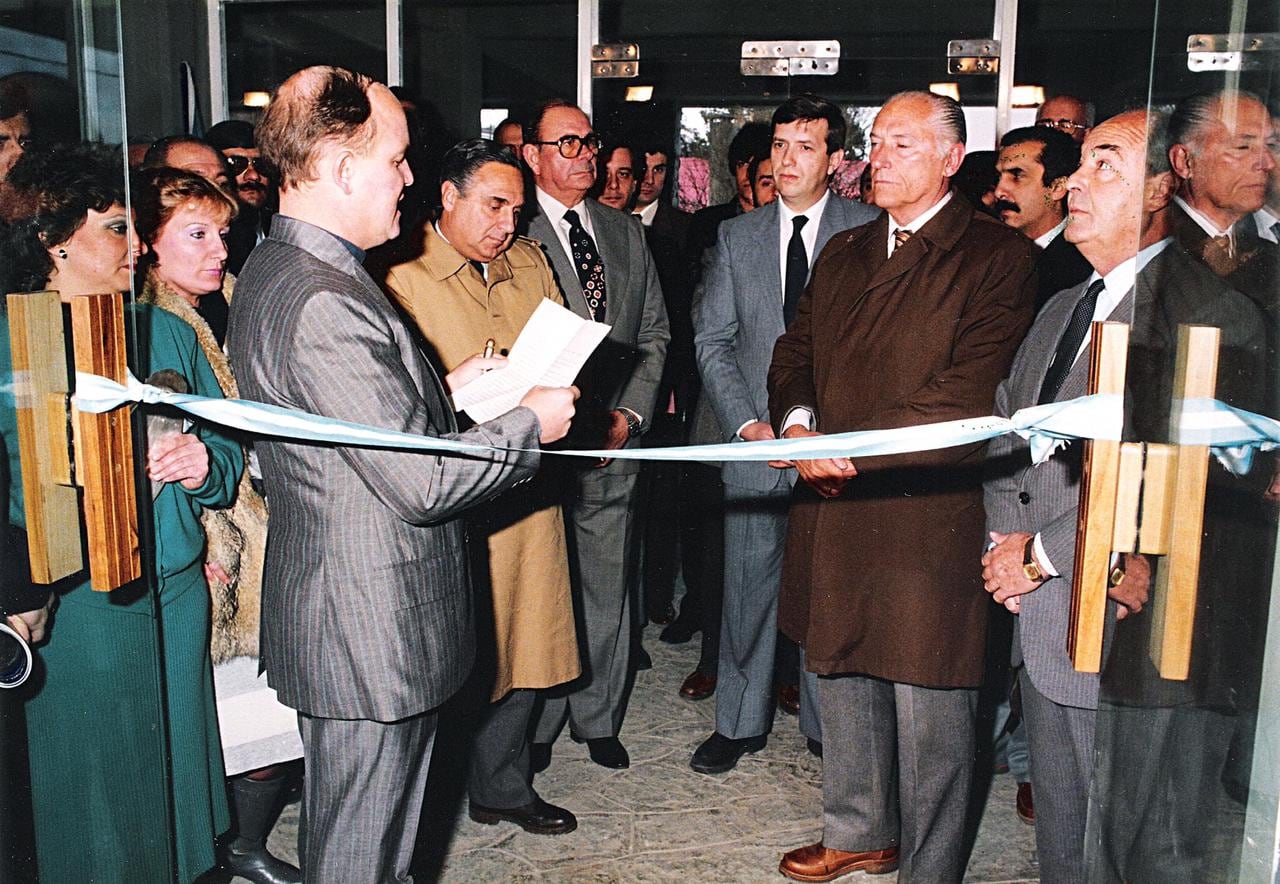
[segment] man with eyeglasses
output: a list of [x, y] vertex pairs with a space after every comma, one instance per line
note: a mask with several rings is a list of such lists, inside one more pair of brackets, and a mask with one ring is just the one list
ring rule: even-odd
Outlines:
[[1068, 134], [1077, 144], [1081, 144], [1092, 126], [1095, 116], [1094, 105], [1072, 95], [1062, 94], [1050, 98], [1041, 105], [1037, 112], [1035, 125], [1053, 128]]
[[[668, 318], [656, 269], [638, 220], [586, 197], [596, 178], [596, 161], [601, 142], [584, 112], [566, 100], [554, 99], [539, 106], [526, 125], [523, 156], [535, 182], [535, 214], [528, 233], [542, 243], [569, 308], [582, 317], [610, 324], [610, 334], [581, 372], [580, 431], [569, 440], [572, 447], [618, 448], [635, 446], [652, 421], [669, 338]], [[577, 471], [568, 508], [576, 560], [576, 585], [581, 613], [580, 633], [587, 650], [587, 673], [566, 696], [548, 699], [534, 736], [531, 765], [536, 772], [550, 762], [550, 748], [568, 712], [572, 737], [586, 742], [593, 762], [612, 769], [629, 767], [629, 756], [618, 738], [628, 680], [632, 622], [629, 594], [637, 540], [634, 514], [639, 461], [605, 460]]]
[[210, 144], [221, 152], [229, 167], [234, 180], [230, 188], [241, 208], [227, 236], [228, 255], [227, 270], [237, 275], [252, 248], [265, 237], [269, 229], [275, 195], [274, 184], [261, 159], [254, 140], [253, 125], [241, 120], [226, 120], [212, 127], [206, 137]]

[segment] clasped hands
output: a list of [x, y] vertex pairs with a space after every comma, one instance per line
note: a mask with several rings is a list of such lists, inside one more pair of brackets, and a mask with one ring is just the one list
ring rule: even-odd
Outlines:
[[[857, 475], [857, 470], [848, 458], [825, 458], [821, 459], [788, 461], [782, 460], [769, 461], [769, 466], [777, 469], [796, 468], [800, 478], [826, 499], [839, 496], [846, 482]], [[763, 441], [777, 438], [772, 428], [768, 423], [757, 421], [744, 426], [739, 434], [745, 441]], [[798, 438], [824, 435], [796, 424], [784, 429], [783, 438]]]
[[[1024, 570], [1024, 552], [1033, 535], [1026, 532], [1013, 532], [1008, 535], [990, 531], [989, 536], [993, 545], [981, 558], [984, 589], [992, 595], [993, 600], [1015, 614], [1020, 613], [1021, 597], [1039, 588], [1045, 581], [1036, 582], [1029, 579]], [[1139, 613], [1148, 601], [1151, 575], [1150, 564], [1145, 556], [1125, 553], [1122, 557], [1121, 579], [1113, 585], [1108, 586], [1108, 598], [1118, 603], [1117, 620]], [[1046, 573], [1044, 563], [1036, 561], [1042, 573]]]

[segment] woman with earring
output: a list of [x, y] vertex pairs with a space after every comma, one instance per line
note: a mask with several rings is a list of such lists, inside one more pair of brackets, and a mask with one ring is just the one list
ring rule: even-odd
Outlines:
[[[236, 503], [227, 509], [205, 511], [202, 519], [208, 538], [205, 572], [212, 601], [212, 635], [211, 646], [224, 756], [234, 812], [234, 836], [225, 841], [218, 853], [223, 870], [259, 884], [293, 884], [302, 880], [299, 869], [269, 854], [265, 842], [279, 814], [286, 777], [283, 764], [303, 757], [295, 713], [280, 704], [259, 673], [258, 638], [261, 582], [267, 531], [267, 504], [254, 489], [247, 469], [240, 478]], [[223, 240], [237, 212], [237, 203], [212, 182], [194, 172], [163, 167], [143, 172], [133, 195], [139, 235], [149, 248], [140, 260], [140, 301], [170, 312], [192, 328], [225, 397], [236, 398], [239, 392], [230, 366], [211, 329], [196, 309], [202, 297], [216, 292], [231, 301], [235, 280], [224, 271], [228, 252]]]
[[[211, 427], [176, 424], [175, 430], [150, 439], [144, 455], [152, 490], [152, 580], [140, 580], [108, 593], [93, 591], [83, 571], [47, 587], [58, 606], [37, 653], [40, 668], [24, 688], [37, 871], [41, 881], [131, 882], [167, 880], [192, 881], [214, 865], [214, 839], [230, 825], [209, 658], [209, 603], [203, 573], [205, 537], [199, 520], [203, 511], [231, 504], [244, 463], [239, 444]], [[8, 224], [2, 256], [12, 272], [11, 291], [57, 290], [65, 303], [81, 295], [127, 290], [142, 246], [134, 234], [125, 196], [124, 167], [120, 154], [86, 144], [26, 155], [10, 173], [4, 209]], [[220, 397], [218, 384], [189, 327], [163, 311], [131, 306], [125, 318], [139, 362], [130, 368], [139, 378], [167, 368], [178, 375], [191, 393]], [[0, 402], [0, 425], [10, 453], [10, 518], [25, 525], [13, 399]], [[6, 315], [0, 341], [0, 377], [13, 378]]]

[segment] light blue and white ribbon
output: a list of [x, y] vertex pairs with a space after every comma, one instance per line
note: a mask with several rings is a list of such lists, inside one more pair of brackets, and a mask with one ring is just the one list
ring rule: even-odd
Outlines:
[[[1035, 463], [1042, 463], [1067, 442], [1079, 439], [1120, 440], [1123, 421], [1123, 396], [1100, 394], [1021, 409], [1010, 418], [990, 416], [903, 427], [754, 442], [657, 448], [552, 450], [559, 455], [592, 458], [699, 461], [760, 461], [892, 455], [980, 443], [1011, 432], [1027, 440]], [[101, 376], [77, 372], [76, 406], [83, 412], [101, 413], [129, 403], [171, 406], [206, 422], [261, 436], [354, 446], [475, 455], [504, 449], [482, 444], [377, 428], [246, 400], [216, 399], [177, 393], [140, 382], [130, 374], [124, 386]], [[1209, 399], [1184, 401], [1181, 442], [1209, 446], [1229, 470], [1247, 473], [1254, 449], [1270, 450], [1280, 444], [1280, 422]]]

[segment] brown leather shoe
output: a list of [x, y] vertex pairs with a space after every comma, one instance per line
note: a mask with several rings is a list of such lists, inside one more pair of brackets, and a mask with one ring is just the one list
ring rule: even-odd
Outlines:
[[1019, 818], [1028, 825], [1035, 825], [1035, 813], [1033, 799], [1032, 787], [1030, 783], [1018, 783], [1016, 802], [1016, 811]]
[[880, 874], [895, 871], [898, 867], [898, 852], [896, 848], [863, 852], [846, 852], [825, 847], [821, 842], [791, 850], [783, 856], [778, 870], [785, 876], [794, 880], [806, 882], [825, 882], [859, 870], [872, 874]]
[[795, 716], [799, 714], [800, 704], [800, 691], [798, 685], [786, 685], [779, 688], [777, 694], [777, 703], [780, 709], [787, 714]]
[[713, 674], [708, 674], [695, 670], [686, 677], [679, 689], [679, 695], [689, 700], [702, 700], [712, 695], [717, 687], [717, 676]]

